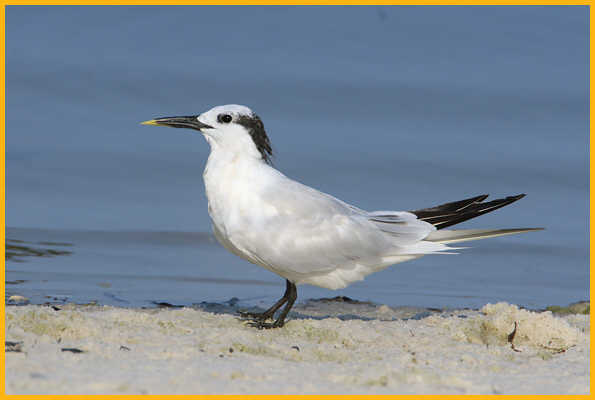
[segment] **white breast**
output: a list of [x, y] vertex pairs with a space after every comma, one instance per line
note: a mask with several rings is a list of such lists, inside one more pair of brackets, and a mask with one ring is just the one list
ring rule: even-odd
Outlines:
[[222, 245], [235, 254], [254, 263], [261, 264], [248, 247], [242, 240], [245, 236], [244, 232], [252, 230], [263, 225], [265, 220], [275, 216], [277, 212], [275, 208], [262, 199], [263, 188], [272, 184], [271, 182], [279, 173], [258, 160], [251, 158], [238, 156], [232, 157], [225, 154], [214, 152], [210, 155], [203, 175], [208, 203], [209, 214], [212, 220], [215, 235]]

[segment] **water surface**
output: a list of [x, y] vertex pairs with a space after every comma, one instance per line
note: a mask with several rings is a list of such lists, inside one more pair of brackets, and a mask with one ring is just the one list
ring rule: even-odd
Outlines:
[[[415, 209], [488, 192], [495, 197], [527, 192], [527, 198], [492, 214], [461, 224], [461, 228], [547, 227], [543, 232], [476, 242], [456, 256], [433, 256], [398, 265], [338, 292], [305, 286], [300, 291], [300, 299], [341, 295], [395, 305], [476, 307], [499, 299], [535, 308], [588, 299], [588, 7], [25, 7], [9, 6], [6, 10], [6, 219], [8, 239], [25, 241], [33, 252], [46, 249], [72, 253], [32, 255], [6, 260], [7, 282], [7, 293], [19, 293], [39, 303], [50, 297], [132, 306], [149, 305], [156, 301], [184, 304], [238, 298], [246, 303], [271, 302], [283, 292], [283, 279], [226, 253], [212, 238], [201, 175], [209, 148], [201, 137], [188, 131], [140, 126], [139, 122], [156, 116], [197, 114], [217, 104], [246, 103], [262, 117], [274, 147], [276, 167], [291, 177], [365, 209]], [[39, 242], [70, 244], [45, 246]]]

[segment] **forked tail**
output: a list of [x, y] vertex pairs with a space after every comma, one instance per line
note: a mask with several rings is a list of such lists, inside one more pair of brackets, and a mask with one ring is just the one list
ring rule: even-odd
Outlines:
[[514, 228], [512, 229], [478, 229], [456, 230], [443, 230], [431, 232], [424, 240], [433, 242], [444, 243], [444, 244], [476, 240], [493, 237], [502, 236], [533, 231], [543, 230], [545, 228]]

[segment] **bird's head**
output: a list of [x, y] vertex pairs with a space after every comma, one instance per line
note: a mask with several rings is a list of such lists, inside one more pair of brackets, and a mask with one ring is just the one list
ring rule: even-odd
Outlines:
[[272, 149], [262, 121], [252, 110], [247, 107], [239, 105], [224, 105], [215, 107], [199, 115], [155, 118], [141, 123], [147, 125], [168, 126], [168, 127], [193, 129], [201, 132], [213, 149], [228, 151], [255, 156], [270, 164], [272, 153]]

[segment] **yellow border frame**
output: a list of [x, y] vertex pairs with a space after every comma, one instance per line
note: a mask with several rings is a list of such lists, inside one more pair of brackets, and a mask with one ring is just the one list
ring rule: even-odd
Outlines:
[[494, 5], [579, 5], [590, 6], [593, 1], [585, 0], [581, 1], [547, 0], [528, 0], [523, 1], [505, 0], [494, 0], [488, 1], [466, 0], [455, 1], [441, 0], [430, 1], [418, 0], [403, 1], [387, 0], [375, 0], [367, 2], [359, 0], [296, 0], [292, 1], [282, 0], [190, 0], [173, 0], [174, 4], [170, 4], [165, 0], [91, 0], [87, 1], [81, 0], [64, 0], [60, 1], [52, 0], [18, 0], [8, 1], [2, 0], [0, 2], [3, 6], [10, 5], [132, 5], [160, 5], [164, 6], [171, 5], [360, 5], [364, 6], [377, 5], [425, 5], [432, 6], [455, 5], [479, 5], [483, 6]]
[[[419, 0], [407, 1], [375, 0], [368, 3], [354, 0], [328, 0], [324, 1], [300, 0], [289, 1], [261, 0], [207, 0], [203, 1], [175, 0], [175, 5], [432, 5], [436, 6], [441, 5], [582, 5], [589, 6], [590, 20], [590, 75], [590, 132], [594, 131], [592, 117], [594, 108], [591, 96], [593, 89], [593, 71], [591, 61], [594, 47], [592, 22], [595, 15], [595, 10], [592, 6], [593, 1], [562, 1], [558, 0], [526, 1], [497, 0], [487, 1], [460, 0], [456, 1], [427, 1]], [[2, 7], [0, 14], [0, 23], [2, 27], [0, 46], [1, 60], [1, 85], [2, 89], [0, 117], [1, 129], [1, 171], [2, 201], [0, 205], [0, 222], [2, 229], [0, 236], [0, 247], [5, 253], [5, 85], [5, 5], [81, 5], [81, 0], [43, 1], [29, 1], [25, 0], [7, 1], [0, 0]], [[181, 397], [197, 399], [211, 399], [219, 397], [232, 400], [249, 399], [296, 399], [310, 400], [313, 395], [148, 395], [154, 397], [166, 399], [177, 399]], [[98, 395], [5, 395], [5, 353], [2, 351], [0, 358], [0, 398], [19, 400], [34, 399], [54, 400], [71, 399], [87, 399]], [[434, 398], [457, 399], [462, 395], [324, 395], [324, 400], [359, 400], [363, 398], [426, 399]], [[172, 5], [163, 0], [94, 0], [83, 2], [83, 5]], [[594, 179], [592, 172], [594, 158], [590, 151], [589, 158], [589, 201], [592, 197]], [[0, 306], [0, 336], [5, 340], [5, 304]], [[115, 399], [145, 399], [147, 395], [100, 395]], [[591, 249], [593, 241], [591, 216], [595, 208], [590, 200], [589, 211], [589, 241]], [[591, 395], [560, 395], [555, 398], [588, 399]], [[589, 255], [590, 271], [590, 289], [595, 281], [592, 268], [593, 257], [591, 251]], [[3, 256], [2, 260], [1, 285], [5, 293], [5, 260]], [[466, 395], [465, 398], [479, 399], [492, 397], [492, 395]], [[542, 397], [537, 395], [518, 395], [514, 398], [532, 399]], [[592, 357], [590, 361], [591, 381], [593, 376], [593, 362]], [[589, 145], [590, 150], [593, 144], [590, 134]], [[593, 310], [593, 300], [590, 298], [590, 309]], [[591, 343], [594, 335], [591, 327]]]

